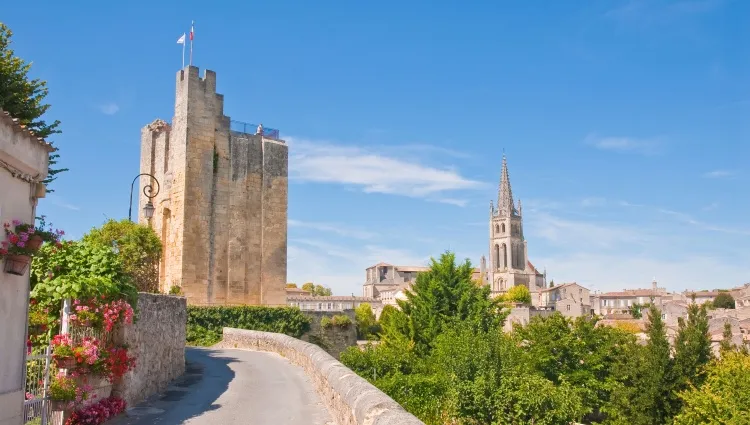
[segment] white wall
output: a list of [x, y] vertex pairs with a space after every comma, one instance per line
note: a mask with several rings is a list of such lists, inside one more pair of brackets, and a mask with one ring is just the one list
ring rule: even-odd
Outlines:
[[[16, 276], [4, 272], [4, 261], [0, 260], [0, 425], [21, 425], [24, 399], [24, 378], [26, 329], [29, 288], [28, 267], [25, 276]], [[33, 223], [36, 200], [34, 196], [36, 184], [23, 180], [31, 177], [40, 182], [47, 175], [48, 149], [13, 123], [0, 110], [0, 224], [16, 219], [26, 222]], [[0, 229], [0, 240], [5, 240], [5, 233]]]

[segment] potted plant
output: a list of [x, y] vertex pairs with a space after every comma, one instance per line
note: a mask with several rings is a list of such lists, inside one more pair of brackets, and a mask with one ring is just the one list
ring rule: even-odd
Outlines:
[[22, 225], [21, 221], [15, 220], [12, 223], [12, 230], [10, 223], [4, 223], [4, 228], [7, 240], [0, 242], [0, 258], [5, 259], [5, 272], [15, 275], [24, 275], [33, 255], [37, 251], [27, 245], [31, 235], [27, 230], [29, 229]]
[[66, 334], [60, 334], [54, 336], [52, 340], [53, 352], [53, 359], [58, 367], [62, 369], [70, 369], [75, 367], [77, 362], [70, 337]]
[[70, 316], [71, 324], [80, 327], [92, 327], [98, 329], [102, 329], [102, 315], [100, 312], [100, 308], [95, 303], [91, 302], [87, 304], [83, 303], [78, 300], [74, 300], [73, 304], [73, 308], [76, 312]]
[[74, 377], [59, 374], [52, 379], [49, 387], [48, 394], [51, 404], [51, 408], [54, 423], [58, 423], [62, 424], [66, 423], [74, 408], [90, 398], [91, 387], [83, 385]]

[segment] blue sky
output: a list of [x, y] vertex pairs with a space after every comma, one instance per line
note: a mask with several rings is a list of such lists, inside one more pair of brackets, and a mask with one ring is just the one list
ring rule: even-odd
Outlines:
[[522, 200], [530, 260], [557, 282], [574, 280], [597, 290], [647, 286], [653, 277], [669, 289], [732, 287], [750, 281], [749, 159], [750, 117], [750, 3], [738, 0], [616, 0], [590, 2], [524, 2], [384, 1], [366, 5], [356, 2], [199, 2], [195, 1], [127, 2], [38, 2], [43, 13], [31, 13], [18, 1], [3, 6], [3, 20], [13, 31], [16, 54], [34, 62], [33, 75], [49, 81], [50, 118], [61, 119], [63, 134], [53, 137], [68, 171], [54, 185], [55, 192], [40, 202], [40, 211], [75, 238], [107, 218], [126, 218], [130, 181], [138, 173], [140, 128], [157, 118], [172, 119], [175, 75], [181, 64], [181, 51], [175, 40], [196, 20], [195, 65], [217, 71], [219, 92], [225, 94], [225, 115], [279, 129], [290, 145], [289, 240], [289, 282], [313, 281], [332, 287], [338, 294], [361, 293], [365, 267], [380, 262], [419, 266], [448, 248], [476, 263], [487, 250], [488, 202], [496, 197], [503, 148], [507, 153], [514, 196]]

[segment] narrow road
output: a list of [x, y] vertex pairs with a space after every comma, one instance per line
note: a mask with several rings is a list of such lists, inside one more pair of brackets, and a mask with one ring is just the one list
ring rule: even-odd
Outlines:
[[111, 421], [111, 425], [181, 424], [200, 425], [334, 425], [333, 421], [303, 370], [277, 354], [231, 349], [186, 348], [187, 373], [164, 393], [152, 397], [141, 405], [128, 409], [127, 415]]

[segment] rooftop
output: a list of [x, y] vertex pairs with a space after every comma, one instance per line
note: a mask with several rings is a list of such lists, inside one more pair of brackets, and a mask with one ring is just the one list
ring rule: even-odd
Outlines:
[[265, 127], [261, 124], [253, 124], [239, 121], [231, 120], [230, 123], [230, 131], [245, 134], [256, 135], [261, 131], [263, 137], [272, 139], [277, 140], [281, 140], [279, 130], [271, 128]]
[[0, 120], [1, 120], [13, 128], [14, 128], [14, 131], [25, 133], [29, 138], [35, 141], [43, 146], [50, 152], [57, 151], [51, 144], [47, 142], [42, 138], [37, 136], [33, 131], [29, 130], [27, 126], [21, 123], [18, 118], [13, 118], [9, 112], [0, 109]]

